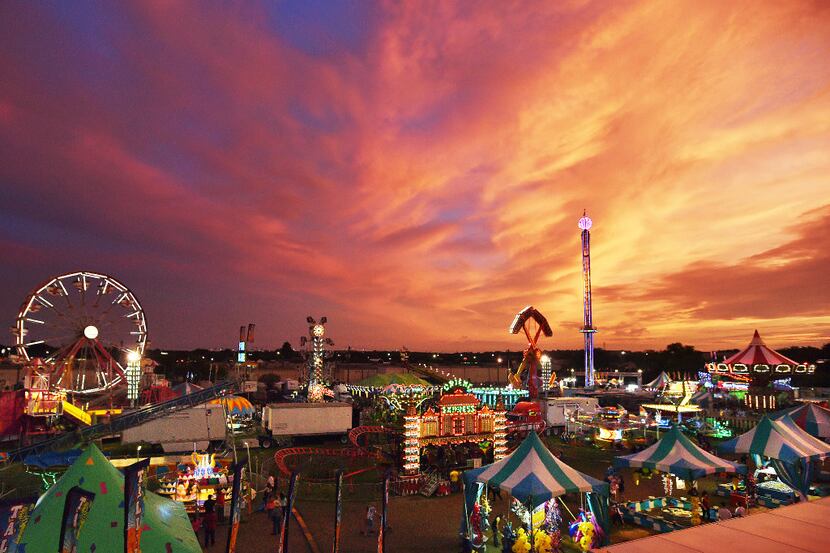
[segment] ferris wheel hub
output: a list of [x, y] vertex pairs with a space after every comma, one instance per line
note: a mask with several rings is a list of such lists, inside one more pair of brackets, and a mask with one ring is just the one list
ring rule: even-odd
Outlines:
[[93, 340], [97, 338], [99, 334], [97, 327], [93, 325], [89, 325], [84, 328], [83, 333], [86, 338]]

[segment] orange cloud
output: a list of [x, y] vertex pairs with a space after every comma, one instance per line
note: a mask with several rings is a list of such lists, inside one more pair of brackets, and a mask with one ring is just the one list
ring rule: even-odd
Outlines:
[[594, 318], [607, 347], [658, 347], [678, 340], [704, 348], [740, 346], [755, 326], [775, 345], [830, 342], [830, 321], [820, 308], [829, 299], [821, 276], [830, 269], [819, 235], [825, 234], [830, 183], [830, 11], [811, 2], [733, 4], [575, 1], [548, 3], [392, 3], [360, 8], [345, 16], [311, 17], [315, 29], [291, 29], [301, 7], [237, 7], [157, 3], [71, 14], [62, 20], [31, 5], [0, 24], [0, 74], [10, 85], [0, 92], [0, 185], [9, 190], [3, 227], [10, 243], [47, 253], [21, 263], [12, 288], [3, 291], [0, 309], [10, 313], [31, 282], [78, 260], [128, 280], [154, 312], [156, 344], [230, 343], [238, 319], [257, 321], [262, 339], [278, 342], [302, 332], [305, 313], [327, 314], [338, 345], [455, 349], [523, 346], [505, 331], [516, 310], [533, 303], [552, 321], [555, 334], [548, 347], [579, 347], [581, 311], [578, 219], [585, 207], [593, 217]]

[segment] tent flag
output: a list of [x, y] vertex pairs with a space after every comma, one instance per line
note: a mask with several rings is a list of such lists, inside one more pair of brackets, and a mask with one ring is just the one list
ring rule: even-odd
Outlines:
[[688, 437], [684, 435], [677, 425], [673, 426], [654, 444], [640, 452], [631, 455], [616, 457], [613, 466], [620, 467], [647, 468], [673, 474], [685, 480], [694, 480], [709, 475], [719, 473], [746, 473], [746, 466], [719, 458], [705, 451], [692, 442]]
[[608, 496], [608, 484], [581, 473], [557, 459], [547, 448], [535, 433], [531, 432], [512, 454], [497, 462], [477, 469], [467, 471], [464, 475], [469, 490], [468, 499], [475, 496], [473, 482], [479, 482], [498, 487], [523, 503], [531, 502], [535, 507], [554, 497], [569, 493], [593, 492]]
[[342, 495], [343, 473], [343, 469], [337, 471], [335, 485], [335, 511], [334, 532], [332, 549], [333, 553], [338, 553], [339, 549], [341, 529], [342, 507]]
[[61, 553], [74, 553], [79, 550], [79, 541], [81, 533], [86, 525], [90, 510], [96, 494], [82, 489], [78, 485], [69, 490], [66, 496], [63, 513], [59, 541]]
[[236, 462], [233, 467], [233, 476], [232, 491], [230, 509], [230, 525], [226, 548], [226, 553], [235, 553], [236, 549], [236, 544], [241, 516], [241, 492], [242, 470], [245, 464], [241, 462]]
[[283, 505], [281, 532], [277, 551], [280, 553], [288, 553], [288, 529], [291, 518], [296, 492], [296, 484], [299, 474], [299, 473], [295, 471], [291, 473], [289, 482], [288, 493], [285, 506]]
[[145, 469], [149, 466], [150, 459], [144, 459], [125, 468], [124, 472], [125, 476], [124, 499], [125, 514], [124, 537], [125, 553], [141, 553], [141, 534], [143, 530], [144, 494], [143, 482]]
[[18, 538], [22, 533], [29, 519], [29, 515], [34, 507], [37, 497], [30, 497], [30, 498], [10, 500], [0, 502], [0, 533], [0, 552], [7, 553], [15, 553], [19, 551], [18, 546]]
[[386, 553], [386, 532], [388, 520], [388, 505], [389, 487], [390, 479], [388, 474], [384, 477], [382, 493], [382, 504], [381, 515], [378, 538], [378, 553]]

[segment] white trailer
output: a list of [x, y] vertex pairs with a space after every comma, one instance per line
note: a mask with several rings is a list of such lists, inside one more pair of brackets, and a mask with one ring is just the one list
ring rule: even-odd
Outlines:
[[593, 397], [576, 397], [568, 397], [548, 398], [544, 404], [545, 409], [545, 420], [548, 426], [557, 427], [566, 426], [569, 417], [576, 413], [583, 414], [592, 414], [597, 412], [599, 408], [599, 404], [597, 399]]
[[160, 444], [165, 452], [175, 452], [199, 450], [206, 450], [210, 444], [223, 441], [226, 437], [227, 429], [225, 416], [221, 405], [200, 405], [174, 412], [170, 414], [127, 429], [122, 432], [121, 439], [122, 444]]
[[292, 437], [345, 434], [352, 428], [352, 406], [347, 403], [333, 402], [331, 403], [280, 403], [267, 405], [263, 408], [262, 419], [262, 425], [265, 433], [259, 437], [260, 445], [268, 448], [276, 442], [288, 442]]

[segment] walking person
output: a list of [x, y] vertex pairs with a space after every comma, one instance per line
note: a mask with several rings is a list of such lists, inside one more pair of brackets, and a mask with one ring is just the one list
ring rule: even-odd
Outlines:
[[[265, 510], [266, 515], [268, 518], [273, 520], [274, 512], [276, 510], [277, 500], [274, 494], [269, 494], [266, 501]], [[276, 530], [272, 530], [272, 535], [276, 535]]]
[[204, 537], [205, 547], [215, 544], [215, 535], [217, 520], [215, 509], [216, 503], [212, 495], [205, 501], [203, 506], [204, 510], [203, 517]]
[[711, 521], [710, 514], [710, 509], [711, 505], [708, 493], [705, 489], [701, 495], [700, 502], [702, 510], [702, 518], [707, 521]]
[[374, 533], [375, 520], [376, 512], [376, 508], [370, 503], [367, 507], [365, 516], [366, 524], [366, 535], [370, 535]]
[[273, 476], [269, 476], [266, 482], [266, 484], [263, 490], [263, 498], [261, 506], [259, 510], [264, 511], [269, 500], [274, 495], [275, 489], [275, 480]]

